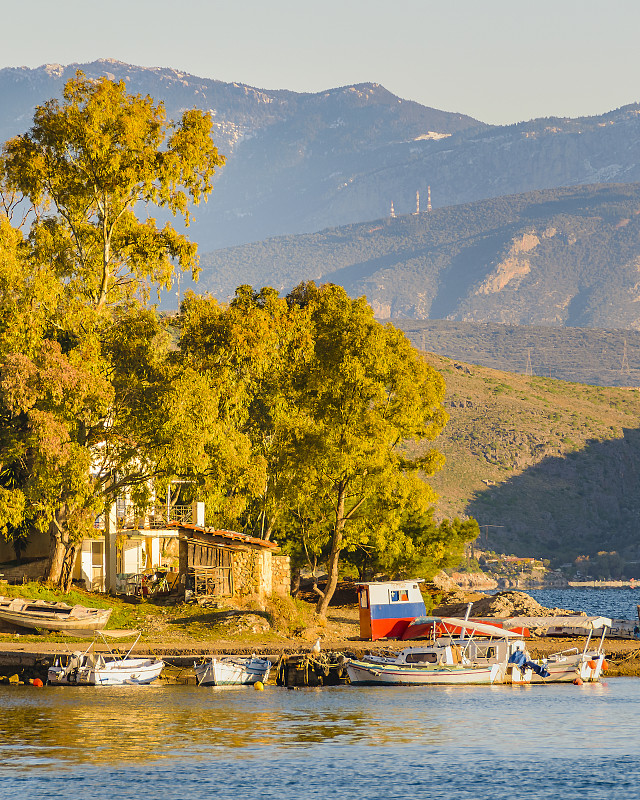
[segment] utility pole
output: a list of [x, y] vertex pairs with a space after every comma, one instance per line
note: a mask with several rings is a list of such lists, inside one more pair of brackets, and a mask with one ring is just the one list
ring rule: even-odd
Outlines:
[[501, 525], [485, 524], [478, 527], [486, 529], [485, 530], [485, 547], [488, 547], [488, 529], [491, 528], [503, 528], [506, 526]]
[[620, 372], [621, 375], [630, 375], [631, 373], [627, 353], [627, 341], [625, 337], [624, 344], [622, 360]]
[[525, 369], [525, 376], [527, 376], [531, 377], [533, 373], [532, 370], [531, 355], [531, 351], [529, 348], [528, 353], [527, 361]]

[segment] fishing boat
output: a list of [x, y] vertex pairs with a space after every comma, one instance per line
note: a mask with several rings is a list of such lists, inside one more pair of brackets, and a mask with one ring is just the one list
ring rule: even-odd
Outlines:
[[499, 674], [500, 668], [499, 664], [476, 665], [461, 659], [456, 646], [448, 645], [435, 645], [421, 648], [406, 648], [394, 659], [367, 655], [363, 660], [347, 659], [345, 665], [351, 683], [399, 685], [407, 684], [420, 685], [491, 684], [495, 682]]
[[[521, 669], [525, 662], [529, 662], [528, 655], [517, 664], [509, 662], [511, 655], [517, 651], [524, 650], [524, 643], [519, 633], [499, 629], [495, 626], [468, 620], [438, 617], [433, 619], [433, 631], [451, 631], [462, 632], [458, 639], [437, 637], [427, 646], [405, 648], [394, 658], [369, 655], [362, 659], [346, 659], [345, 664], [351, 683], [383, 684], [446, 685], [509, 683], [527, 683], [530, 676], [530, 668]], [[475, 635], [490, 637], [488, 642], [477, 642]]]
[[[103, 686], [146, 685], [159, 678], [164, 664], [162, 660], [151, 658], [132, 658], [131, 654], [140, 637], [139, 632], [137, 638], [125, 656], [120, 656], [109, 650], [109, 656], [95, 651], [96, 638], [84, 652], [70, 653], [58, 656], [48, 671], [47, 682], [52, 685], [79, 686]], [[132, 631], [118, 632], [118, 635], [131, 635]], [[100, 632], [100, 636], [106, 644], [104, 633]]]
[[201, 686], [216, 686], [249, 685], [259, 682], [264, 683], [268, 678], [272, 664], [269, 660], [253, 656], [246, 659], [232, 657], [216, 658], [212, 657], [209, 661], [194, 666], [197, 684]]
[[[604, 649], [604, 639], [612, 624], [612, 619], [605, 617], [593, 617], [575, 615], [558, 617], [522, 617], [505, 620], [505, 624], [524, 625], [547, 635], [588, 635], [581, 651], [578, 647], [567, 648], [534, 662], [545, 669], [548, 675], [533, 673], [531, 683], [570, 682], [580, 680], [584, 682], [594, 682], [599, 680], [602, 672], [606, 667]], [[602, 631], [597, 648], [590, 646], [595, 631]]]
[[84, 631], [92, 632], [104, 629], [112, 612], [110, 608], [104, 609], [90, 608], [80, 605], [71, 606], [65, 603], [19, 598], [0, 597], [0, 620], [15, 626], [28, 629], [43, 630], [75, 634]]
[[563, 650], [538, 661], [550, 674], [545, 678], [535, 675], [531, 678], [533, 683], [546, 682], [597, 682], [600, 678], [601, 674], [607, 667], [605, 656], [603, 649], [607, 627], [603, 626], [598, 647], [594, 649], [589, 647], [594, 629], [590, 631], [582, 651], [575, 647]]

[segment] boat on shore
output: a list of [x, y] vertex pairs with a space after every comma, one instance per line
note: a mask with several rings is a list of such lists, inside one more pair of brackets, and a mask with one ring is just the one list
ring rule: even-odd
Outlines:
[[17, 627], [36, 630], [45, 630], [66, 633], [77, 634], [85, 631], [90, 632], [103, 630], [108, 622], [112, 609], [89, 608], [81, 605], [72, 606], [65, 603], [19, 598], [0, 597], [0, 620]]
[[[57, 656], [52, 666], [48, 668], [47, 681], [50, 685], [64, 686], [103, 686], [146, 685], [159, 678], [164, 665], [162, 660], [150, 658], [132, 658], [131, 654], [140, 637], [140, 633], [125, 656], [120, 656], [110, 651], [108, 656], [95, 651], [96, 638], [84, 652], [69, 653]], [[101, 637], [106, 644], [104, 634], [100, 633]], [[131, 630], [122, 635], [131, 635]]]
[[268, 678], [272, 664], [269, 660], [253, 656], [247, 659], [232, 657], [217, 658], [213, 657], [208, 661], [198, 665], [194, 665], [197, 685], [202, 686], [219, 686], [252, 685], [258, 682], [264, 683]]

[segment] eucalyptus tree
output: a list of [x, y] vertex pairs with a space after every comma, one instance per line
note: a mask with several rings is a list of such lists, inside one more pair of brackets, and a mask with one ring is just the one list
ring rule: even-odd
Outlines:
[[67, 283], [67, 291], [75, 291], [98, 311], [136, 296], [146, 298], [153, 286], [170, 286], [176, 267], [197, 273], [196, 245], [167, 223], [160, 229], [152, 216], [138, 217], [150, 207], [159, 207], [183, 216], [188, 225], [190, 217], [189, 203], [196, 205], [210, 193], [214, 171], [224, 163], [211, 138], [211, 116], [197, 109], [185, 111], [179, 124], [167, 120], [163, 104], [155, 104], [149, 96], [129, 95], [123, 81], [117, 83], [104, 78], [90, 80], [80, 71], [65, 85], [62, 102], [53, 98], [36, 109], [31, 130], [8, 141], [4, 147], [4, 170], [7, 189], [20, 191], [32, 204], [36, 217], [30, 231], [30, 240], [39, 257], [53, 264], [60, 279]]
[[309, 310], [314, 349], [296, 373], [294, 383], [299, 413], [295, 441], [295, 469], [297, 482], [305, 487], [309, 517], [323, 521], [328, 545], [328, 578], [325, 590], [319, 590], [318, 613], [324, 616], [338, 582], [341, 551], [356, 548], [376, 529], [389, 539], [398, 533], [403, 517], [411, 509], [425, 511], [437, 498], [424, 478], [442, 466], [443, 458], [433, 448], [414, 456], [408, 445], [434, 439], [448, 420], [443, 406], [445, 387], [442, 377], [427, 364], [398, 329], [377, 322], [365, 298], [351, 299], [342, 287], [329, 284], [318, 287], [312, 283], [301, 285], [288, 296], [289, 303]]
[[408, 444], [434, 438], [445, 423], [444, 382], [438, 373], [427, 365], [397, 329], [377, 323], [365, 299], [352, 300], [340, 286], [304, 284], [283, 299], [271, 288], [256, 292], [244, 285], [227, 307], [210, 298], [190, 296], [183, 305], [180, 351], [184, 363], [221, 388], [221, 413], [233, 418], [235, 427], [251, 440], [254, 464], [264, 470], [262, 493], [247, 498], [243, 520], [255, 535], [273, 536], [293, 553], [313, 563], [328, 562], [329, 582], [319, 593], [318, 612], [324, 615], [337, 583], [341, 554], [370, 546], [375, 537], [385, 546], [401, 537], [403, 522], [410, 511], [425, 514], [436, 498], [424, 478], [440, 466], [443, 458], [432, 449], [420, 457], [410, 455]]
[[[127, 94], [125, 83], [88, 79], [80, 72], [65, 85], [62, 101], [52, 99], [36, 109], [31, 131], [6, 142], [0, 162], [4, 214], [0, 222], [0, 247], [8, 253], [0, 268], [4, 303], [13, 317], [0, 330], [0, 531], [28, 521], [50, 533], [51, 555], [48, 577], [54, 583], [68, 583], [74, 553], [97, 513], [126, 485], [142, 498], [151, 480], [161, 480], [185, 463], [178, 457], [201, 436], [209, 442], [196, 444], [205, 456], [220, 453], [211, 443], [219, 433], [216, 420], [201, 414], [198, 427], [188, 418], [194, 402], [183, 375], [176, 372], [155, 313], [141, 311], [154, 287], [169, 286], [177, 269], [197, 271], [197, 247], [168, 223], [160, 228], [148, 211], [153, 205], [190, 220], [189, 203], [198, 204], [211, 190], [214, 171], [224, 162], [211, 139], [211, 117], [197, 110], [186, 111], [177, 124], [167, 120], [163, 106], [150, 98]], [[11, 225], [10, 213], [20, 195], [32, 211], [27, 238]]]

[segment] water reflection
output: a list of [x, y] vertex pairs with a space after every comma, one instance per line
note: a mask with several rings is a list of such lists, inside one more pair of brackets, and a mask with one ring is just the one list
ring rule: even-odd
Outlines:
[[332, 708], [321, 700], [328, 690], [296, 693], [296, 702], [289, 702], [292, 693], [270, 687], [264, 694], [248, 689], [223, 690], [182, 687], [127, 686], [90, 688], [46, 687], [38, 691], [25, 688], [0, 690], [0, 701], [4, 712], [0, 721], [0, 758], [6, 758], [18, 748], [19, 755], [13, 766], [32, 766], [47, 753], [46, 759], [82, 763], [148, 762], [187, 752], [193, 758], [221, 751], [243, 752], [242, 758], [251, 758], [255, 748], [277, 746], [307, 747], [321, 743], [341, 742], [346, 745], [369, 738], [377, 744], [410, 742], [413, 735], [404, 722], [387, 721], [382, 730], [368, 709]]
[[55, 768], [104, 766], [112, 770], [135, 768], [176, 769], [178, 764], [242, 763], [246, 769], [286, 757], [307, 759], [310, 748], [326, 770], [345, 769], [345, 759], [357, 757], [360, 767], [381, 757], [421, 764], [423, 758], [457, 757], [478, 762], [517, 757], [545, 762], [559, 757], [582, 758], [586, 747], [591, 755], [638, 754], [640, 744], [628, 734], [636, 724], [640, 703], [640, 681], [614, 679], [610, 685], [519, 687], [343, 687], [294, 691], [270, 687], [262, 693], [249, 689], [223, 690], [172, 686], [75, 688], [65, 687], [0, 687], [0, 776], [44, 774]]

